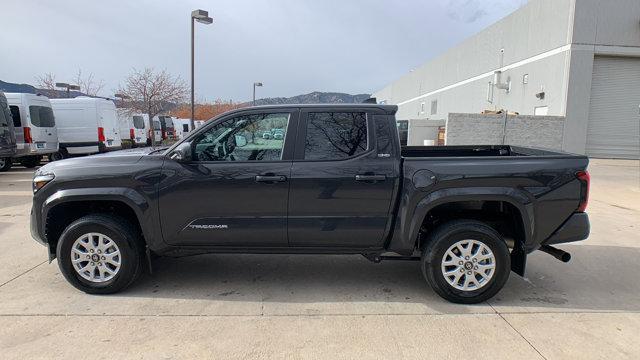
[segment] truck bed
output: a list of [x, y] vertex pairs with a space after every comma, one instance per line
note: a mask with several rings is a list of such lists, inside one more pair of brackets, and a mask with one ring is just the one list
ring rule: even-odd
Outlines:
[[401, 154], [403, 158], [444, 157], [468, 157], [515, 156], [566, 156], [566, 153], [550, 151], [542, 149], [521, 147], [505, 145], [467, 145], [463, 146], [410, 146], [402, 147]]

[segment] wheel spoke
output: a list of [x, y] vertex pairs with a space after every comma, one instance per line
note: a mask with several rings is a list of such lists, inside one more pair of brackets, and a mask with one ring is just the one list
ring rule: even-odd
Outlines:
[[86, 280], [98, 283], [107, 281], [116, 276], [120, 269], [122, 260], [120, 251], [116, 243], [106, 235], [99, 233], [87, 233], [76, 239], [71, 249], [71, 256], [73, 267], [77, 273], [79, 275]]
[[[441, 261], [441, 265], [442, 273], [446, 281], [453, 287], [459, 290], [468, 291], [476, 290], [486, 285], [492, 278], [495, 271], [495, 256], [489, 247], [484, 243], [478, 240], [471, 239], [459, 240], [448, 248], [445, 252]], [[460, 272], [461, 268], [464, 271]]]

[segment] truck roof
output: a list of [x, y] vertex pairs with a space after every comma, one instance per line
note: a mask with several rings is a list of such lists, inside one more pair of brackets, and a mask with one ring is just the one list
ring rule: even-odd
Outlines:
[[336, 109], [343, 109], [347, 110], [352, 109], [362, 109], [375, 108], [380, 109], [386, 112], [387, 114], [392, 115], [396, 113], [398, 108], [396, 105], [390, 105], [363, 103], [337, 104], [328, 104], [288, 104], [266, 105], [253, 106], [244, 108], [236, 109], [238, 111], [242, 110], [259, 109], [274, 109], [291, 108], [295, 108], [308, 109], [306, 108], [319, 109], [327, 108]]

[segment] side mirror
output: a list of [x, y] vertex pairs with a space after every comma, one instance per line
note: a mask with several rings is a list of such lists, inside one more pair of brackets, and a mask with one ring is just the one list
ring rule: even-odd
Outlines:
[[179, 145], [170, 153], [169, 158], [175, 161], [180, 162], [187, 162], [191, 161], [192, 155], [191, 144], [188, 142], [184, 142]]
[[248, 142], [246, 136], [242, 135], [235, 135], [235, 140], [237, 148], [238, 147], [242, 147], [246, 146]]

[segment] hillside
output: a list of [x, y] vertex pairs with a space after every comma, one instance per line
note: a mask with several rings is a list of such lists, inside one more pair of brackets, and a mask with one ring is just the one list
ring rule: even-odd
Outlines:
[[[67, 97], [66, 91], [62, 90], [53, 90], [39, 89], [31, 85], [27, 84], [19, 84], [7, 82], [0, 80], [0, 91], [11, 93], [13, 92], [18, 93], [30, 93], [34, 94], [39, 93], [47, 96], [50, 98], [63, 98]], [[77, 91], [70, 91], [70, 97], [85, 96], [87, 95]]]
[[[256, 105], [296, 104], [307, 104], [330, 103], [361, 103], [371, 96], [368, 94], [361, 94], [353, 95], [344, 93], [328, 92], [316, 92], [318, 91], [307, 94], [299, 95], [291, 97], [280, 97], [256, 99]], [[249, 101], [248, 105], [251, 105]]]

